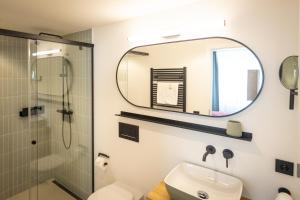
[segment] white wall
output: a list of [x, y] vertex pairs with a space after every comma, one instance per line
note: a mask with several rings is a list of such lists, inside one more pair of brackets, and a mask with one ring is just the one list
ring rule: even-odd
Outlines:
[[[270, 200], [274, 198], [278, 187], [284, 186], [290, 189], [294, 195], [295, 199], [300, 199], [300, 180], [296, 178], [274, 173], [274, 159], [279, 158], [292, 161], [297, 161], [296, 150], [297, 141], [296, 112], [288, 110], [288, 91], [282, 87], [278, 78], [278, 71], [281, 61], [287, 56], [297, 53], [298, 19], [298, 0], [283, 0], [227, 0], [203, 1], [197, 4], [159, 14], [93, 29], [95, 48], [95, 153], [101, 151], [111, 155], [111, 165], [114, 175], [117, 179], [132, 185], [145, 192], [163, 179], [170, 169], [180, 162], [187, 161], [214, 168], [241, 178], [244, 183], [244, 194], [254, 200]], [[141, 109], [129, 105], [118, 92], [115, 80], [115, 72], [119, 59], [130, 48], [137, 44], [129, 43], [126, 37], [145, 32], [149, 32], [168, 28], [172, 29], [179, 25], [197, 21], [194, 27], [208, 19], [219, 17], [227, 19], [228, 23], [226, 30], [202, 31], [202, 36], [227, 36], [238, 40], [244, 43], [254, 50], [262, 61], [265, 71], [265, 83], [263, 91], [259, 98], [251, 107], [239, 114], [231, 117], [217, 119]], [[129, 111], [216, 126], [225, 127], [227, 120], [232, 119], [240, 120], [243, 124], [245, 130], [253, 133], [253, 139], [251, 143], [165, 126], [133, 120], [121, 119], [113, 115], [122, 110]], [[129, 122], [140, 126], [140, 143], [135, 143], [118, 138], [118, 121]], [[207, 163], [200, 162], [207, 144], [212, 144], [217, 147], [217, 155], [208, 157]], [[224, 148], [229, 148], [234, 151], [235, 157], [230, 163], [230, 168], [226, 169], [224, 160], [221, 153]]]

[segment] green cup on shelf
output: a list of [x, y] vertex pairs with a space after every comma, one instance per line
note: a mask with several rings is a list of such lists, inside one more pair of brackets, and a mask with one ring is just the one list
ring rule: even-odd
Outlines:
[[226, 134], [233, 137], [242, 137], [242, 126], [240, 122], [239, 121], [229, 120], [227, 123], [227, 127]]

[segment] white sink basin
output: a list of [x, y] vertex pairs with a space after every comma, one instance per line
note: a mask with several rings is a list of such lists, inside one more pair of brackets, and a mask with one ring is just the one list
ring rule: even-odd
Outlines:
[[164, 180], [168, 191], [172, 199], [173, 200], [196, 200], [200, 199], [219, 200], [240, 200], [242, 192], [243, 185], [241, 181], [234, 177], [206, 168], [196, 165], [188, 163], [181, 163], [171, 170]]

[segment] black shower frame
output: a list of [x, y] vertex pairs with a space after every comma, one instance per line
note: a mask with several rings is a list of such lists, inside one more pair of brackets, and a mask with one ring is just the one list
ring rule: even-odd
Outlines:
[[62, 37], [48, 36], [43, 34], [41, 35], [33, 34], [22, 32], [5, 29], [0, 29], [0, 35], [14, 37], [28, 39], [35, 40], [37, 40], [60, 43], [64, 44], [77, 46], [82, 47], [87, 47], [91, 48], [91, 60], [92, 86], [92, 137], [92, 186], [92, 192], [94, 192], [94, 182], [95, 184], [94, 177], [94, 127], [94, 44], [90, 43], [80, 42], [71, 40], [63, 39]]

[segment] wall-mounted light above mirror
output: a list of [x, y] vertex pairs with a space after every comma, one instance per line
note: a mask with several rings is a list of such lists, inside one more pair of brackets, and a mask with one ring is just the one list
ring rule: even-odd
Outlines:
[[142, 46], [131, 49], [120, 60], [116, 74], [117, 84], [121, 95], [130, 103], [139, 107], [171, 111], [187, 113], [207, 116], [220, 117], [232, 115], [242, 111], [251, 105], [258, 97], [262, 89], [264, 81], [264, 72], [260, 61], [254, 52], [242, 43], [229, 38], [217, 37], [207, 38]]
[[286, 89], [290, 90], [290, 98], [289, 109], [292, 110], [294, 109], [294, 96], [297, 95], [298, 95], [298, 78], [299, 74], [298, 61], [298, 56], [289, 56], [291, 57], [287, 57], [282, 63], [280, 67], [279, 73], [279, 77], [282, 84]]

